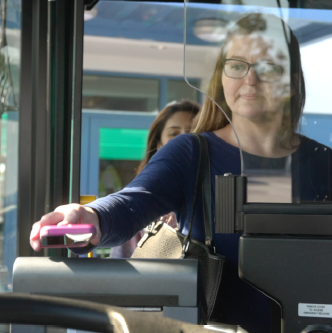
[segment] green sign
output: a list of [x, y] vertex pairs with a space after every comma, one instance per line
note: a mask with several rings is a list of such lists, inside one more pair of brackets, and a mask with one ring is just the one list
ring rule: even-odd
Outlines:
[[99, 147], [99, 155], [100, 159], [123, 160], [142, 160], [145, 155], [148, 134], [149, 130], [147, 129], [128, 129], [106, 128], [100, 128]]

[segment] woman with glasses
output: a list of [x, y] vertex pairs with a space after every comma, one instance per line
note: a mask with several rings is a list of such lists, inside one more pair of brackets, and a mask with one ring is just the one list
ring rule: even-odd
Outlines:
[[[233, 130], [221, 109], [225, 112], [236, 130], [246, 157], [270, 162], [296, 154], [302, 158], [301, 151], [313, 147], [323, 148], [322, 145], [300, 136], [296, 132], [305, 101], [305, 88], [301, 64], [299, 45], [290, 28], [280, 19], [272, 15], [251, 13], [240, 20], [229, 32], [223, 45], [210, 82], [207, 98], [202, 109], [194, 121], [193, 132], [203, 134], [208, 140], [211, 167], [212, 191], [212, 203], [214, 203], [215, 176], [230, 173], [237, 175], [241, 173], [241, 166], [238, 141]], [[199, 153], [198, 141], [190, 134], [182, 134], [172, 140], [155, 154], [137, 177], [124, 189], [119, 192], [97, 200], [90, 204], [83, 206], [73, 204], [59, 207], [54, 212], [47, 215], [34, 225], [31, 234], [31, 245], [36, 251], [40, 250], [39, 231], [43, 225], [65, 223], [91, 223], [97, 226], [98, 234], [90, 242], [95, 245], [106, 246], [114, 246], [123, 244], [151, 221], [171, 211], [175, 211], [182, 233], [187, 234], [188, 223], [193, 204], [193, 196]], [[214, 244], [218, 253], [226, 256], [227, 262], [221, 287], [221, 293], [217, 301], [215, 319], [223, 323], [240, 325], [249, 332], [260, 333], [270, 332], [270, 300], [265, 296], [238, 278], [238, 246], [239, 234], [214, 234]], [[305, 180], [306, 186], [303, 190], [303, 200], [313, 200], [317, 189], [324, 191], [331, 186], [324, 177], [322, 182], [318, 175], [318, 179]], [[200, 197], [193, 221], [192, 238], [204, 243], [203, 209]], [[312, 170], [305, 166], [304, 174], [317, 174], [314, 165]]]
[[[237, 22], [234, 28], [230, 30], [221, 49], [209, 87], [208, 94], [212, 99], [207, 99], [194, 128], [194, 132], [211, 132], [233, 146], [237, 147], [238, 143], [233, 130], [225, 116], [220, 110], [219, 105], [231, 120], [238, 133], [242, 148], [246, 152], [261, 156], [272, 157], [278, 157], [288, 155], [297, 149], [300, 141], [296, 131], [304, 105], [305, 97], [305, 88], [298, 42], [291, 30], [279, 19], [272, 15], [250, 14]], [[287, 30], [286, 36], [284, 32], [284, 26]]]

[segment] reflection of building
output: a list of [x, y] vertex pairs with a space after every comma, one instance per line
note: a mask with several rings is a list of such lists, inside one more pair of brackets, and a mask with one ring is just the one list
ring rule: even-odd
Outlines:
[[7, 290], [11, 278], [12, 266], [16, 256], [16, 248], [17, 236], [16, 232], [17, 228], [17, 185], [18, 163], [17, 157], [18, 153], [18, 112], [12, 111], [7, 111], [1, 115], [0, 126], [1, 131], [0, 150], [1, 161], [0, 168], [0, 248], [0, 289]]

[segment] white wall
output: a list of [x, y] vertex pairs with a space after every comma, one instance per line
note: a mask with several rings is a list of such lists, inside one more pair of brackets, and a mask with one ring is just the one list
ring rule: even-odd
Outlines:
[[312, 43], [301, 46], [302, 63], [305, 77], [306, 90], [307, 96], [304, 112], [311, 113], [332, 114], [332, 40], [332, 36], [320, 40], [316, 40]]

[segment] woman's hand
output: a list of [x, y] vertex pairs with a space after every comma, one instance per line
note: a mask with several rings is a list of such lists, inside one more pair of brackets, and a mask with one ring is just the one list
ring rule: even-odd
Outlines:
[[40, 221], [34, 223], [31, 231], [30, 238], [30, 245], [35, 251], [39, 251], [41, 248], [41, 243], [39, 239], [40, 235], [40, 230], [43, 226], [52, 225], [82, 224], [93, 224], [96, 228], [97, 232], [96, 235], [91, 238], [90, 243], [97, 246], [101, 239], [101, 235], [98, 216], [96, 212], [92, 209], [88, 207], [82, 206], [78, 204], [67, 204], [69, 205], [58, 206], [54, 211], [43, 216]]

